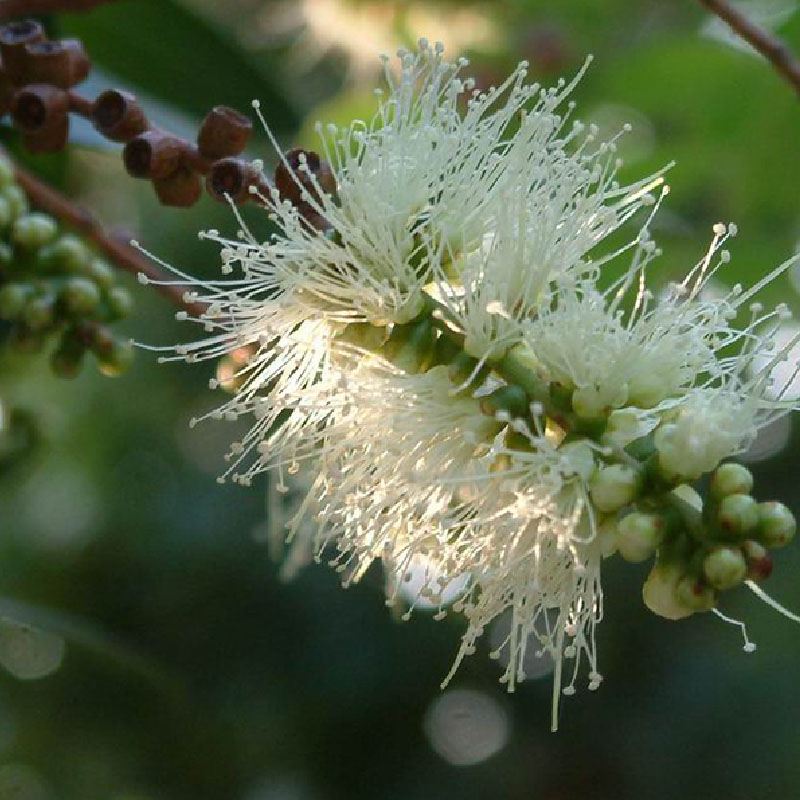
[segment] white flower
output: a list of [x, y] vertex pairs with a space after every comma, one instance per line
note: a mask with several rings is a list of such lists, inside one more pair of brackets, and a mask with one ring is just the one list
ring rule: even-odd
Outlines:
[[[561, 109], [575, 82], [546, 90], [526, 84], [523, 64], [499, 88], [477, 95], [441, 53], [423, 41], [417, 53], [400, 52], [401, 77], [386, 72], [390, 90], [371, 122], [325, 132], [322, 141], [337, 187], [326, 194], [307, 158], [291, 175], [301, 191], [299, 205], [267, 197], [278, 232], [265, 244], [244, 227], [234, 242], [209, 231], [222, 250], [224, 280], [193, 282], [187, 299], [208, 305], [200, 320], [210, 338], [176, 348], [173, 357], [194, 361], [248, 348], [250, 355], [235, 378], [238, 389], [211, 417], [255, 420], [249, 433], [231, 447], [228, 476], [247, 486], [261, 471], [276, 470], [281, 491], [287, 475], [306, 468], [310, 488], [288, 525], [291, 571], [308, 558], [328, 559], [348, 586], [378, 560], [386, 569], [388, 604], [403, 602], [402, 584], [417, 586], [417, 599], [441, 618], [450, 607], [469, 623], [454, 669], [498, 615], [511, 612], [506, 681], [511, 690], [522, 677], [526, 647], [543, 646], [556, 662], [554, 720], [565, 658], [576, 660], [564, 692], [572, 693], [581, 664], [588, 663], [590, 689], [600, 685], [594, 635], [602, 615], [601, 560], [615, 551], [616, 523], [631, 512], [646, 512], [647, 526], [626, 524], [625, 552], [639, 559], [657, 551], [659, 564], [644, 597], [654, 611], [674, 619], [711, 607], [717, 594], [692, 571], [716, 536], [714, 497], [699, 511], [687, 484], [745, 446], [761, 425], [797, 406], [769, 383], [796, 341], [776, 347], [785, 308], [766, 313], [751, 298], [793, 262], [784, 264], [749, 290], [708, 297], [707, 281], [729, 259], [722, 247], [734, 226], [716, 226], [710, 249], [684, 280], [656, 298], [645, 281], [657, 252], [648, 227], [665, 193], [658, 175], [623, 188], [616, 183], [615, 143], [599, 144]], [[607, 236], [648, 206], [628, 244], [608, 254], [597, 250]], [[737, 525], [746, 529], [759, 513], [752, 499], [737, 499]], [[606, 281], [603, 266], [630, 251], [631, 264], [615, 282]], [[324, 233], [308, 224], [308, 209], [327, 226]], [[743, 328], [733, 325], [744, 306], [752, 311]]]

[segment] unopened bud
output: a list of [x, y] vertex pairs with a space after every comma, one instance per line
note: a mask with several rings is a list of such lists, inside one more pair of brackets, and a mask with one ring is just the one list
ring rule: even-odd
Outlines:
[[720, 499], [726, 496], [736, 494], [749, 494], [753, 487], [753, 475], [747, 468], [740, 464], [729, 462], [718, 467], [714, 472], [711, 479], [710, 490], [713, 497]]
[[105, 349], [103, 353], [98, 353], [98, 362], [100, 371], [105, 375], [109, 377], [117, 377], [125, 373], [133, 362], [134, 354], [134, 350], [132, 344], [127, 341], [119, 341], [115, 340], [109, 348]]
[[58, 233], [57, 223], [50, 216], [35, 212], [20, 217], [14, 222], [11, 233], [11, 237], [15, 244], [27, 250], [35, 250], [51, 242]]
[[717, 514], [717, 520], [723, 533], [731, 535], [738, 538], [742, 538], [755, 529], [758, 524], [759, 519], [758, 504], [750, 495], [733, 494], [725, 497], [721, 500]]
[[796, 519], [788, 507], [781, 503], [772, 501], [758, 504], [758, 532], [761, 542], [771, 549], [785, 546], [794, 538], [796, 531]]
[[121, 319], [129, 316], [133, 310], [134, 304], [133, 299], [129, 291], [120, 285], [109, 290], [107, 297], [107, 301], [111, 315], [113, 319]]
[[675, 593], [676, 598], [679, 603], [691, 611], [707, 611], [714, 607], [716, 600], [716, 595], [713, 588], [702, 581], [696, 579], [689, 576], [685, 576], [679, 580], [676, 586]]
[[683, 572], [681, 566], [675, 563], [656, 563], [645, 582], [642, 591], [643, 600], [646, 606], [654, 613], [667, 619], [674, 620], [682, 619], [693, 614], [695, 610], [678, 600], [676, 588], [683, 577]]
[[622, 517], [617, 526], [617, 544], [620, 555], [627, 561], [635, 563], [644, 561], [652, 557], [655, 553], [664, 536], [665, 530], [665, 523], [663, 519], [656, 515], [635, 512]]
[[92, 313], [100, 301], [100, 291], [96, 284], [87, 278], [79, 277], [73, 277], [67, 281], [61, 291], [61, 298], [65, 308], [71, 314], [77, 316], [85, 316]]
[[529, 407], [529, 399], [524, 389], [516, 384], [509, 384], [497, 388], [488, 395], [481, 398], [480, 405], [482, 412], [488, 415], [493, 415], [499, 412], [508, 414], [510, 418], [524, 417], [528, 413]]
[[19, 318], [23, 311], [27, 301], [32, 292], [32, 288], [27, 283], [7, 283], [0, 288], [0, 318], [7, 320], [14, 320]]
[[743, 581], [747, 572], [747, 565], [745, 557], [740, 549], [732, 547], [715, 547], [705, 558], [703, 562], [703, 572], [706, 579], [712, 587], [718, 590], [725, 590], [733, 588]]
[[28, 212], [29, 208], [29, 203], [26, 195], [22, 188], [16, 184], [12, 184], [3, 188], [0, 192], [0, 196], [10, 205], [11, 211], [12, 219], [16, 219]]
[[30, 298], [23, 309], [22, 316], [23, 323], [32, 331], [37, 332], [42, 331], [48, 328], [53, 324], [55, 317], [54, 311], [55, 305], [55, 297], [50, 293]]
[[596, 471], [590, 483], [590, 492], [592, 501], [599, 510], [606, 512], [616, 511], [632, 502], [638, 494], [641, 483], [640, 474], [630, 466], [614, 464]]
[[742, 551], [745, 557], [747, 565], [747, 578], [758, 581], [767, 579], [771, 574], [773, 567], [772, 559], [766, 548], [761, 544], [752, 540], [747, 540], [742, 545]]

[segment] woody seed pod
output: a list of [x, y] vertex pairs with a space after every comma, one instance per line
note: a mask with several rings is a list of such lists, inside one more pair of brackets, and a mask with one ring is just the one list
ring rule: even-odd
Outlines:
[[252, 131], [252, 123], [248, 118], [231, 108], [224, 106], [216, 106], [208, 114], [204, 120], [199, 131], [197, 140], [199, 151], [202, 157], [213, 160], [239, 155], [245, 148]]
[[67, 90], [80, 83], [87, 77], [91, 66], [81, 41], [74, 39], [67, 39], [58, 41], [44, 41], [25, 44], [25, 64], [26, 82], [48, 84]]
[[35, 20], [28, 19], [15, 22], [0, 27], [0, 54], [2, 58], [5, 71], [14, 83], [19, 84], [25, 80], [26, 76], [27, 60], [26, 45], [45, 41], [46, 37], [43, 26]]
[[138, 178], [165, 179], [177, 171], [186, 148], [186, 143], [176, 137], [158, 130], [151, 130], [143, 133], [130, 140], [123, 151], [123, 158], [126, 169], [132, 177]]

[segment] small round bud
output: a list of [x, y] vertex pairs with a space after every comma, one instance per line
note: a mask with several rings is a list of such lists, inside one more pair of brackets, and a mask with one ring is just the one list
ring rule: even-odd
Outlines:
[[596, 531], [596, 542], [600, 553], [603, 558], [607, 558], [613, 555], [617, 552], [617, 522], [614, 517], [610, 517], [599, 525]]
[[656, 515], [635, 512], [625, 516], [617, 525], [617, 544], [620, 555], [627, 561], [634, 563], [645, 561], [654, 555], [664, 536], [665, 530], [665, 523], [663, 519]]
[[600, 511], [609, 512], [615, 511], [627, 505], [634, 500], [638, 493], [641, 483], [640, 474], [630, 466], [615, 464], [603, 468], [596, 471], [590, 483], [590, 490], [591, 498], [595, 505]]
[[712, 587], [699, 580], [686, 575], [677, 582], [675, 590], [675, 595], [678, 602], [686, 608], [692, 611], [707, 611], [714, 607], [716, 600], [716, 595]]
[[58, 231], [57, 223], [50, 217], [41, 213], [35, 212], [19, 217], [13, 224], [11, 235], [15, 244], [28, 250], [33, 250], [43, 246], [54, 239]]
[[738, 538], [743, 537], [755, 529], [759, 520], [758, 505], [754, 499], [748, 495], [734, 494], [724, 497], [720, 503], [717, 515], [717, 520], [723, 533], [731, 535]]
[[129, 316], [133, 310], [134, 304], [133, 298], [128, 290], [120, 286], [110, 289], [107, 296], [107, 301], [111, 314], [114, 319], [121, 319]]
[[99, 286], [104, 289], [109, 289], [113, 286], [115, 278], [114, 270], [109, 263], [100, 258], [93, 258], [84, 268], [82, 272]]
[[705, 558], [703, 562], [703, 572], [706, 579], [713, 588], [719, 590], [725, 590], [733, 588], [742, 582], [746, 576], [747, 570], [747, 565], [745, 557], [740, 549], [732, 547], [715, 547]]
[[643, 586], [642, 593], [644, 603], [652, 612], [666, 619], [677, 620], [690, 616], [696, 610], [679, 601], [677, 596], [676, 587], [683, 577], [682, 567], [678, 564], [672, 563], [656, 563]]
[[14, 218], [13, 211], [11, 204], [7, 199], [0, 196], [0, 230], [5, 230]]
[[59, 347], [55, 350], [51, 356], [50, 363], [52, 371], [60, 377], [70, 378], [75, 377], [78, 373], [82, 364], [86, 349], [76, 338], [67, 333], [63, 337]]
[[19, 318], [23, 311], [27, 301], [31, 294], [32, 290], [28, 284], [15, 282], [13, 283], [8, 283], [0, 287], [0, 318], [7, 320], [14, 320]]
[[11, 205], [12, 219], [16, 219], [26, 214], [29, 210], [29, 204], [26, 194], [20, 186], [16, 184], [12, 184], [3, 188], [0, 192], [0, 196]]
[[769, 548], [776, 548], [785, 546], [794, 538], [797, 526], [795, 518], [791, 511], [784, 504], [772, 501], [758, 504], [758, 532], [760, 541]]
[[744, 465], [730, 462], [722, 465], [715, 470], [711, 479], [710, 490], [713, 497], [720, 499], [729, 495], [740, 494], [746, 495], [750, 493], [753, 487], [753, 475]]
[[643, 372], [639, 371], [629, 382], [629, 404], [641, 408], [651, 408], [657, 405], [665, 398], [668, 392], [668, 387], [664, 379], [654, 371]]
[[72, 234], [65, 234], [60, 237], [48, 247], [41, 250], [39, 254], [39, 261], [45, 271], [77, 273], [83, 272], [91, 256], [87, 247], [79, 237]]
[[28, 300], [22, 312], [22, 319], [27, 327], [32, 331], [37, 332], [42, 331], [51, 326], [55, 319], [55, 299], [50, 293], [37, 296]]
[[85, 316], [91, 314], [95, 309], [100, 301], [100, 290], [94, 282], [84, 277], [73, 277], [68, 280], [61, 291], [61, 298], [65, 308], [71, 314], [77, 316]]
[[5, 158], [0, 157], [0, 188], [4, 188], [9, 185], [13, 184], [15, 181], [14, 170], [12, 164]]
[[771, 574], [773, 567], [772, 559], [766, 548], [761, 544], [753, 540], [747, 540], [742, 545], [742, 551], [747, 563], [747, 578], [758, 581], [767, 579]]
[[503, 411], [512, 418], [525, 416], [528, 412], [529, 400], [525, 390], [520, 386], [513, 384], [509, 384], [500, 387], [481, 399], [480, 404], [482, 412], [490, 416]]
[[117, 377], [125, 373], [132, 363], [134, 356], [134, 349], [132, 344], [128, 341], [117, 341], [115, 340], [110, 348], [107, 349], [102, 355], [98, 353], [99, 370], [108, 377]]

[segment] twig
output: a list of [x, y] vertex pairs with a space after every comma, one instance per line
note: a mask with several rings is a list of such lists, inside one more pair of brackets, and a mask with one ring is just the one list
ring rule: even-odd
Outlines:
[[115, 1], [113, 0], [0, 0], [0, 22], [26, 16], [39, 16], [54, 13], [63, 12], [86, 11], [98, 5]]
[[772, 65], [794, 88], [800, 96], [800, 63], [785, 42], [767, 32], [746, 17], [726, 0], [698, 0], [702, 5], [729, 25], [732, 30], [768, 60]]
[[[87, 238], [117, 266], [134, 275], [143, 274], [153, 281], [162, 281], [168, 278], [157, 265], [131, 246], [114, 238], [106, 232], [94, 216], [85, 208], [75, 203], [19, 165], [15, 163], [14, 167], [16, 180], [28, 196], [32, 205], [50, 214], [73, 227]], [[178, 285], [150, 284], [158, 291], [194, 316], [200, 315], [206, 308], [201, 304], [186, 302], [184, 298], [184, 289]]]

